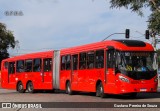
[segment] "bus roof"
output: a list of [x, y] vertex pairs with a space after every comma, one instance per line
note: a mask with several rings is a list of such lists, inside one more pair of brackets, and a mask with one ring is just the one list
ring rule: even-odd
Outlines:
[[108, 46], [112, 46], [116, 49], [122, 51], [154, 51], [154, 49], [151, 44], [141, 41], [135, 40], [105, 40], [107, 41], [103, 41], [89, 44], [78, 46], [70, 48], [62, 49], [61, 52], [62, 56], [64, 54], [71, 53], [75, 53], [88, 51], [100, 49], [107, 49]]
[[55, 51], [46, 51], [44, 52], [39, 52], [26, 54], [12, 57], [7, 59], [4, 59], [4, 61], [8, 61], [19, 60], [23, 60], [27, 59], [38, 58], [43, 57], [41, 58], [53, 57], [53, 52]]
[[[89, 44], [73, 47], [60, 50], [62, 55], [65, 54], [72, 54], [81, 52], [97, 50], [102, 49], [108, 49], [107, 47], [111, 46], [115, 48], [116, 50], [125, 51], [154, 51], [154, 49], [151, 44], [141, 41], [135, 40], [105, 40], [107, 41], [103, 41]], [[20, 60], [36, 58], [40, 58], [40, 57], [44, 58], [48, 57], [52, 57], [53, 55], [54, 50], [51, 51], [41, 52], [25, 54], [26, 55], [21, 55], [13, 57], [3, 60], [4, 61]]]

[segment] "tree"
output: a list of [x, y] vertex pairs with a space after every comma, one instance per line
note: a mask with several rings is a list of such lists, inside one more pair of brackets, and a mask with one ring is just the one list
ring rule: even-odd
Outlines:
[[154, 11], [149, 17], [149, 21], [148, 28], [152, 30], [153, 33], [154, 31], [156, 35], [160, 34], [160, 13], [158, 11]]
[[2, 23], [0, 23], [0, 62], [4, 59], [8, 58], [9, 56], [8, 50], [11, 46], [11, 48], [15, 48], [15, 46], [18, 41], [15, 41], [15, 38], [12, 32], [12, 31], [6, 29], [6, 25]]
[[142, 8], [150, 7], [152, 13], [149, 17], [148, 23], [149, 21], [148, 27], [150, 30], [156, 32], [156, 34], [160, 34], [160, 21], [157, 20], [160, 20], [160, 0], [110, 0], [111, 6], [111, 8], [119, 8], [124, 7], [131, 10], [132, 11], [138, 13], [138, 15], [143, 16]]

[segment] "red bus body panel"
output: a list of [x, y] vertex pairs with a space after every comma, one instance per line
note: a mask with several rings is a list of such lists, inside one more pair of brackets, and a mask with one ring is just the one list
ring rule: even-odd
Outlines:
[[[42, 78], [42, 71], [40, 72], [23, 72], [19, 73], [15, 71], [15, 74], [10, 74], [9, 76], [8, 71], [8, 69], [5, 69], [4, 64], [6, 62], [15, 62], [19, 60], [24, 60], [38, 58], [44, 59], [45, 58], [52, 58], [53, 56], [53, 51], [49, 51], [47, 52], [42, 52], [30, 54], [23, 55], [21, 56], [14, 57], [7, 59], [3, 60], [2, 63], [2, 77], [1, 84], [2, 88], [11, 89], [16, 89], [17, 82], [21, 81], [24, 87], [25, 90], [26, 88], [26, 86], [28, 81], [32, 81], [34, 86], [34, 89], [53, 89], [52, 80], [52, 71], [48, 72], [43, 72], [44, 74]], [[44, 77], [44, 81], [43, 79]]]

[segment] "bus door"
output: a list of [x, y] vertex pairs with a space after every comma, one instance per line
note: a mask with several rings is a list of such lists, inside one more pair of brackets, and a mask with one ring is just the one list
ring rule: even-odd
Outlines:
[[9, 62], [8, 67], [8, 83], [14, 85], [15, 85], [16, 82], [15, 77], [15, 62]]
[[72, 65], [72, 69], [71, 67], [72, 70], [71, 72], [71, 76], [72, 88], [75, 89], [79, 87], [77, 87], [78, 83], [78, 54], [74, 55], [72, 55], [72, 60], [71, 58], [72, 62], [71, 61]]
[[80, 90], [84, 91], [88, 88], [87, 81], [88, 83], [87, 78], [87, 53], [85, 52], [83, 52], [79, 54], [79, 64], [78, 79], [78, 86]]
[[107, 55], [106, 60], [107, 61], [106, 68], [106, 80], [108, 84], [114, 84], [115, 82], [115, 51], [113, 47], [109, 47], [108, 51], [107, 49], [106, 57]]
[[35, 58], [33, 61], [33, 70], [34, 74], [33, 72], [34, 77], [36, 77], [36, 81], [39, 82], [41, 82], [42, 84], [43, 80], [42, 67], [42, 59], [40, 58]]
[[1, 86], [3, 87], [7, 86], [5, 85], [8, 84], [9, 77], [8, 79], [9, 76], [7, 75], [9, 75], [8, 72], [8, 62], [3, 62], [2, 68], [0, 72], [1, 75], [0, 76], [1, 80], [0, 81]]
[[44, 58], [43, 61], [43, 68], [42, 81], [47, 85], [49, 85], [46, 87], [52, 87], [52, 58]]

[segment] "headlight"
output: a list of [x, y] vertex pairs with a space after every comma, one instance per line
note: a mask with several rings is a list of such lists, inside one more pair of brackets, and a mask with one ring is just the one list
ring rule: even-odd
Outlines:
[[125, 77], [120, 75], [119, 78], [120, 80], [124, 82], [128, 82], [129, 83], [130, 82], [129, 79], [128, 79]]

